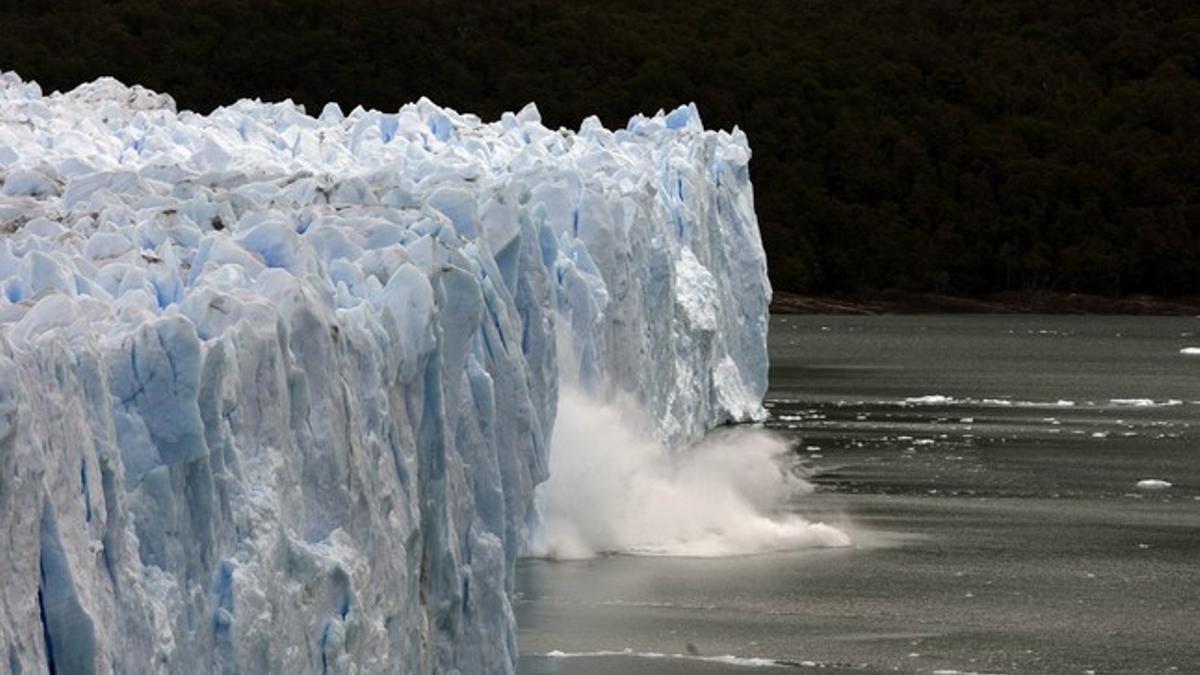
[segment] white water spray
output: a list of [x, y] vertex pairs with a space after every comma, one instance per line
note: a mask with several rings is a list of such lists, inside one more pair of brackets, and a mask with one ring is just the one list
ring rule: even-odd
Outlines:
[[568, 385], [561, 392], [551, 452], [551, 478], [538, 490], [543, 524], [530, 543], [531, 555], [564, 559], [584, 558], [607, 552], [652, 555], [707, 557], [739, 555], [808, 547], [847, 547], [851, 541], [844, 532], [826, 524], [810, 522], [787, 509], [792, 498], [811, 492], [813, 487], [788, 467], [788, 443], [776, 435], [761, 429], [734, 428], [717, 431], [695, 446], [673, 456], [662, 445], [650, 439], [629, 409], [592, 399]]

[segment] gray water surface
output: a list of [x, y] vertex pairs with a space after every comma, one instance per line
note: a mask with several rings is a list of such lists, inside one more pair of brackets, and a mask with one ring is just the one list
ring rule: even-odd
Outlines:
[[[752, 665], [701, 659], [726, 655], [774, 660], [774, 669], [819, 668], [826, 672], [989, 673], [1200, 673], [1200, 357], [1180, 354], [1183, 347], [1200, 346], [1200, 318], [993, 316], [836, 317], [796, 316], [772, 319], [770, 427], [792, 438], [818, 489], [794, 506], [808, 516], [849, 530], [856, 546], [717, 559], [612, 556], [577, 562], [523, 561], [518, 568], [521, 673], [746, 673]], [[1136, 482], [1149, 477], [1174, 483], [1167, 491], [1138, 490]]]

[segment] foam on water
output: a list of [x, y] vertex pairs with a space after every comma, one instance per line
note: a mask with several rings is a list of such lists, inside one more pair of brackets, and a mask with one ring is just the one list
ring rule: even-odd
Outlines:
[[[621, 650], [600, 650], [580, 652], [566, 652], [558, 650], [552, 650], [545, 655], [552, 658], [633, 657], [647, 659], [672, 659], [716, 663], [726, 665], [746, 667], [792, 667], [796, 664], [760, 657], [745, 657], [730, 655], [705, 656], [679, 653], [672, 653], [648, 651], [640, 652], [628, 648]], [[817, 665], [814, 661], [810, 663], [813, 667]]]

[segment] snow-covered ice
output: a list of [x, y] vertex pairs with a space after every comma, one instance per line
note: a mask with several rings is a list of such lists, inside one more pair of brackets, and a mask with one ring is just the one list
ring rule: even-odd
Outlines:
[[1180, 354], [1187, 355], [1200, 356], [1200, 347], [1187, 347], [1180, 349]]
[[1160, 490], [1172, 488], [1172, 483], [1159, 479], [1144, 479], [1137, 482], [1136, 487], [1143, 490]]
[[315, 119], [293, 104], [243, 101], [207, 115], [176, 111], [171, 97], [104, 78], [59, 95], [5, 72], [0, 78], [0, 482], [0, 653], [13, 672], [204, 672], [505, 672], [517, 657], [511, 600], [515, 561], [531, 526], [534, 487], [545, 478], [561, 380], [600, 400], [624, 397], [641, 407], [662, 447], [681, 448], [724, 421], [760, 418], [766, 382], [767, 277], [754, 211], [745, 135], [704, 130], [694, 106], [633, 120], [612, 132], [591, 117], [576, 131], [547, 129], [533, 106], [489, 124], [423, 100], [390, 113], [327, 106]]

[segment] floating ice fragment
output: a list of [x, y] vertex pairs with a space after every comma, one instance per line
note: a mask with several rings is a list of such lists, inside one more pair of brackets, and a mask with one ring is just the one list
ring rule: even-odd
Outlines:
[[1143, 490], [1162, 490], [1172, 488], [1172, 483], [1159, 479], [1144, 479], [1137, 482], [1136, 487]]
[[927, 395], [918, 397], [911, 397], [904, 399], [904, 403], [912, 405], [928, 405], [947, 404], [953, 401], [951, 397], [943, 395]]

